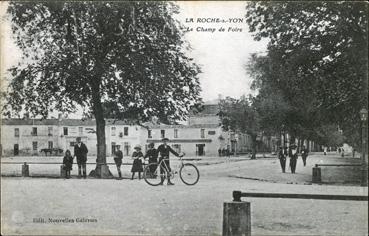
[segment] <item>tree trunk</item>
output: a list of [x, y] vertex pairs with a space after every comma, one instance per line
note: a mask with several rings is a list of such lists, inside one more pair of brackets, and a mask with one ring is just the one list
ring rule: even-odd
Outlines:
[[252, 154], [251, 159], [256, 159], [257, 147], [257, 140], [256, 142], [257, 135], [251, 135], [252, 147]]
[[306, 139], [302, 138], [300, 144], [300, 152], [302, 150], [304, 145], [305, 140]]
[[96, 123], [97, 148], [97, 153], [96, 166], [94, 174], [90, 173], [90, 175], [95, 175], [95, 177], [104, 178], [108, 178], [112, 177], [112, 175], [106, 163], [106, 147], [105, 124], [105, 120], [103, 114], [103, 109], [99, 92], [95, 92], [94, 94], [93, 92], [93, 113], [95, 117]]
[[296, 139], [294, 135], [292, 135], [291, 134], [290, 138], [289, 142], [290, 140], [289, 145], [292, 146], [290, 145], [295, 144], [295, 141]]
[[297, 142], [298, 140], [297, 149], [298, 154], [300, 151], [301, 139], [299, 138], [298, 137]]

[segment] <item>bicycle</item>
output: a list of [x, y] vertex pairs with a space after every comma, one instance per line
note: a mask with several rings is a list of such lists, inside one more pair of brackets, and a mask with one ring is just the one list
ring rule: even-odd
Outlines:
[[[157, 163], [153, 163], [146, 165], [143, 175], [145, 182], [153, 186], [157, 186], [163, 184], [165, 179], [169, 179], [169, 180], [173, 179], [176, 174], [179, 173], [180, 179], [187, 185], [195, 185], [199, 180], [200, 176], [199, 171], [195, 165], [190, 163], [184, 163], [182, 157], [179, 157], [180, 162], [180, 166], [179, 171], [170, 171], [165, 161], [163, 160], [168, 160], [168, 158], [163, 158]], [[160, 172], [160, 165], [164, 169], [163, 173]]]

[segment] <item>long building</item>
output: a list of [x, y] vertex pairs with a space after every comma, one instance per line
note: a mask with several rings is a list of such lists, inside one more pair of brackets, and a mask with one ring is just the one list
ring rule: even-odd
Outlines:
[[[218, 150], [228, 149], [232, 153], [246, 152], [251, 149], [249, 137], [245, 134], [223, 131], [218, 114], [219, 110], [218, 105], [214, 104], [207, 104], [201, 112], [190, 114], [187, 124], [178, 125], [148, 124], [145, 126], [133, 125], [119, 120], [107, 119], [105, 128], [107, 155], [112, 155], [116, 147], [120, 146], [125, 156], [131, 155], [134, 145], [140, 144], [145, 150], [148, 144], [152, 142], [158, 145], [164, 137], [169, 138], [171, 146], [179, 152], [184, 152], [189, 156], [211, 156], [218, 155]], [[3, 119], [1, 125], [1, 156], [33, 155], [44, 155], [43, 151], [46, 149], [60, 149], [62, 153], [69, 149], [72, 150], [77, 137], [81, 137], [83, 142], [87, 145], [90, 155], [96, 155], [97, 148], [96, 127], [95, 120], [64, 119], [60, 115], [58, 119]]]

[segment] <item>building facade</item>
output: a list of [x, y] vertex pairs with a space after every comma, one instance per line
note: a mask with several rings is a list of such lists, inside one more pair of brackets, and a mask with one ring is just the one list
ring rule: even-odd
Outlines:
[[151, 125], [147, 131], [146, 136], [146, 145], [149, 143], [160, 144], [163, 138], [169, 138], [169, 143], [174, 150], [178, 152], [185, 152], [187, 156], [212, 156], [217, 155], [219, 147], [224, 146], [225, 141], [218, 137], [223, 136], [223, 131], [219, 125], [209, 124], [197, 124], [193, 125]]
[[[218, 113], [220, 107], [216, 104], [206, 104], [201, 112], [194, 113], [190, 113], [187, 124], [181, 125], [150, 124], [143, 126], [129, 124], [119, 120], [106, 119], [105, 136], [106, 134], [106, 151], [108, 156], [113, 154], [118, 145], [125, 156], [131, 156], [134, 146], [140, 144], [145, 152], [148, 144], [152, 142], [158, 145], [164, 137], [169, 138], [170, 145], [178, 152], [184, 152], [189, 156], [214, 156], [218, 155], [219, 150], [227, 150], [231, 153], [237, 154], [249, 152], [251, 149], [250, 137], [246, 134], [227, 131], [223, 131]], [[57, 119], [3, 119], [1, 125], [1, 153], [5, 156], [30, 155], [43, 155], [42, 151], [58, 149], [64, 153], [67, 149], [72, 151], [77, 137], [81, 137], [82, 141], [86, 144], [89, 150], [89, 155], [96, 155], [97, 149], [96, 125], [93, 119], [84, 120], [74, 119], [64, 119], [60, 117]]]
[[[1, 143], [2, 155], [6, 156], [29, 155], [41, 155], [43, 150], [48, 149], [60, 149], [63, 153], [67, 150], [73, 150], [77, 137], [81, 137], [82, 141], [87, 145], [90, 155], [96, 155], [97, 149], [96, 125], [94, 120], [64, 119], [46, 119], [42, 120], [36, 119], [3, 119], [1, 126]], [[116, 146], [120, 146], [125, 155], [131, 155], [132, 150], [134, 145], [142, 143], [140, 127], [127, 124], [121, 121], [116, 121], [107, 119], [105, 131], [106, 135], [107, 155], [112, 154]]]

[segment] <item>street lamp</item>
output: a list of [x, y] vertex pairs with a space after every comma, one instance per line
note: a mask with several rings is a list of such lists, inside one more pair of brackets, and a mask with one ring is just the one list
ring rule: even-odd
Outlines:
[[361, 172], [361, 186], [366, 186], [368, 185], [367, 176], [367, 170], [368, 170], [365, 159], [365, 155], [367, 154], [367, 127], [368, 113], [367, 109], [364, 108], [360, 110], [360, 117], [362, 124], [362, 147], [361, 154], [362, 152], [361, 159], [361, 165], [362, 163]]

